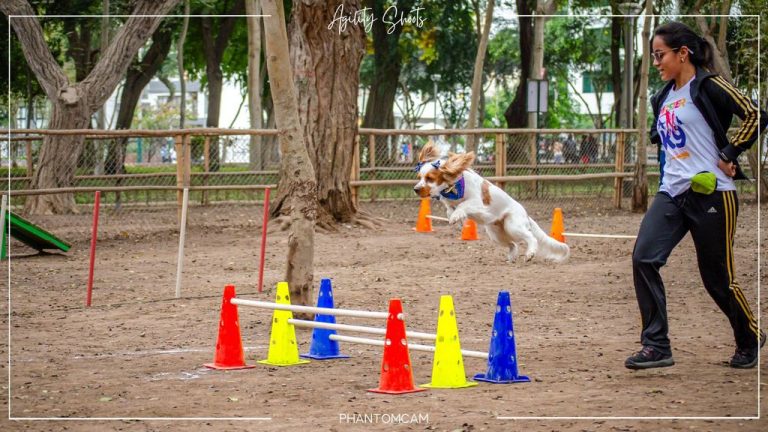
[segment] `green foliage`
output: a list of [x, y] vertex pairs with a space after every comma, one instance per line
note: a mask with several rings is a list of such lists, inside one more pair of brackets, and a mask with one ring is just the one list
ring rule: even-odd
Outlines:
[[[421, 7], [418, 13], [423, 20], [421, 27], [413, 23], [405, 24], [398, 42], [398, 51], [402, 64], [400, 80], [408, 86], [410, 93], [420, 93], [427, 96], [421, 100], [433, 98], [434, 88], [433, 75], [439, 74], [438, 87], [444, 116], [451, 123], [455, 124], [460, 121], [468, 108], [472, 71], [477, 44], [471, 0], [433, 0], [428, 2], [416, 2], [414, 7]], [[369, 33], [367, 45], [368, 49], [360, 68], [360, 85], [371, 86], [374, 74], [374, 59], [371, 36]], [[385, 3], [385, 9], [397, 2], [387, 0], [376, 0]], [[460, 92], [466, 92], [466, 98], [459, 97]]]
[[502, 77], [519, 76], [520, 70], [520, 63], [519, 34], [516, 28], [507, 27], [500, 30], [489, 39], [486, 61], [484, 67], [486, 74]]
[[498, 86], [496, 93], [486, 102], [484, 116], [481, 127], [488, 128], [494, 128], [505, 127], [504, 111], [511, 103], [514, 98], [514, 94], [508, 89], [502, 86]]
[[[247, 82], [247, 69], [248, 47], [246, 18], [236, 18], [234, 29], [222, 55], [221, 67], [224, 78], [235, 80], [242, 84]], [[184, 49], [185, 53], [184, 57], [185, 69], [191, 79], [200, 80], [202, 85], [207, 85], [207, 76], [205, 52], [203, 48], [202, 25], [202, 19], [194, 16], [190, 18], [188, 31]], [[197, 15], [209, 14], [214, 15], [218, 14], [223, 15], [228, 14], [233, 4], [232, 0], [221, 1], [201, 0], [191, 0], [190, 5], [190, 15]], [[215, 40], [223, 20], [229, 19], [224, 17], [213, 17], [211, 29], [215, 32], [210, 36]]]
[[545, 65], [550, 85], [550, 109], [546, 123], [548, 127], [576, 127], [595, 126], [585, 122], [585, 116], [578, 115], [579, 100], [574, 96], [570, 96], [576, 91], [582, 92], [582, 83], [575, 81], [577, 76], [586, 76], [598, 97], [608, 92], [611, 81], [610, 56], [610, 19], [604, 18], [570, 16], [561, 18], [553, 18], [547, 21], [545, 32]]

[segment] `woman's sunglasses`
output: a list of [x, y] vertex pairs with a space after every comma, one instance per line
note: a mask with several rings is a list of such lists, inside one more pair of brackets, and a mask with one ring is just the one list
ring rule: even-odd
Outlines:
[[657, 51], [653, 51], [651, 54], [653, 58], [656, 62], [660, 62], [666, 53], [671, 51], [675, 51], [679, 49], [680, 48], [672, 48], [670, 49]]

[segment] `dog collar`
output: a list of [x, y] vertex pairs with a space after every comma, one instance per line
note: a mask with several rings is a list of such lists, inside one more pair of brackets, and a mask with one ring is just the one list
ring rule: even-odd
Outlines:
[[462, 199], [464, 195], [465, 184], [463, 176], [448, 188], [440, 192], [440, 195], [445, 198], [451, 200], [455, 200]]

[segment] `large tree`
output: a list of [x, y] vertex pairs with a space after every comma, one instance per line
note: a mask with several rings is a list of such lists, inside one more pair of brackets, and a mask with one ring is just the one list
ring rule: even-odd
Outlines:
[[[82, 81], [71, 83], [63, 70], [51, 53], [32, 7], [25, 0], [7, 0], [0, 3], [0, 10], [6, 15], [27, 16], [11, 18], [10, 22], [20, 42], [26, 59], [53, 106], [49, 125], [50, 129], [87, 129], [92, 114], [100, 108], [112, 93], [139, 49], [154, 33], [162, 18], [179, 0], [137, 0], [135, 9], [91, 71]], [[76, 164], [85, 139], [81, 136], [49, 136], [44, 139], [39, 158], [38, 167], [33, 176], [32, 187], [38, 189], [70, 187], [74, 179]], [[25, 209], [30, 214], [75, 212], [74, 195], [62, 194], [33, 196], [27, 199]]]
[[263, 14], [271, 16], [264, 20], [267, 67], [271, 86], [282, 157], [279, 190], [283, 191], [284, 200], [281, 206], [289, 210], [290, 226], [286, 272], [286, 280], [289, 285], [293, 303], [306, 305], [310, 304], [313, 284], [314, 232], [316, 214], [317, 196], [317, 187], [314, 170], [304, 142], [304, 136], [298, 113], [297, 99], [289, 57], [288, 39], [284, 23], [283, 7], [282, 0], [261, 0]]
[[[316, 173], [318, 206], [318, 224], [330, 229], [335, 221], [348, 222], [355, 217], [356, 209], [352, 200], [349, 183], [357, 129], [357, 99], [360, 63], [364, 53], [365, 39], [362, 25], [333, 26], [329, 29], [335, 14], [341, 11], [352, 16], [360, 9], [360, 0], [335, 0], [328, 2], [298, 2], [293, 5], [289, 29], [292, 64], [301, 125], [306, 145]], [[290, 192], [288, 188], [280, 187], [274, 209], [275, 215], [283, 211], [282, 207]]]

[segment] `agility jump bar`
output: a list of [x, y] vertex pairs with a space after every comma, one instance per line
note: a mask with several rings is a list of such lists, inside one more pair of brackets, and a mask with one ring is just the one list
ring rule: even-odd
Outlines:
[[[362, 318], [370, 318], [387, 319], [390, 313], [385, 312], [365, 311], [344, 309], [332, 308], [324, 308], [296, 305], [284, 304], [236, 298], [231, 298], [231, 304], [254, 307], [265, 309], [280, 310], [338, 316], [346, 316]], [[400, 313], [397, 318], [401, 320], [404, 319], [404, 314]]]
[[[385, 335], [387, 329], [353, 325], [328, 323], [324, 322], [302, 320], [296, 319], [289, 319], [288, 323], [298, 327], [315, 328], [346, 331], [381, 335]], [[406, 336], [410, 338], [430, 340], [436, 340], [436, 334], [426, 333], [414, 331], [406, 331]]]
[[[330, 334], [329, 337], [332, 340], [344, 342], [370, 345], [377, 346], [385, 346], [385, 342], [381, 340], [377, 340], [373, 339]], [[462, 355], [468, 357], [473, 357], [477, 358], [488, 359], [488, 353], [476, 351], [463, 350], [460, 350]], [[408, 348], [416, 351], [435, 352], [435, 347], [433, 346], [414, 344], [408, 344]]]
[[637, 236], [633, 235], [626, 235], [604, 234], [593, 234], [579, 233], [563, 232], [562, 234], [565, 236], [575, 237], [596, 238], [605, 238], [628, 239], [636, 239]]

